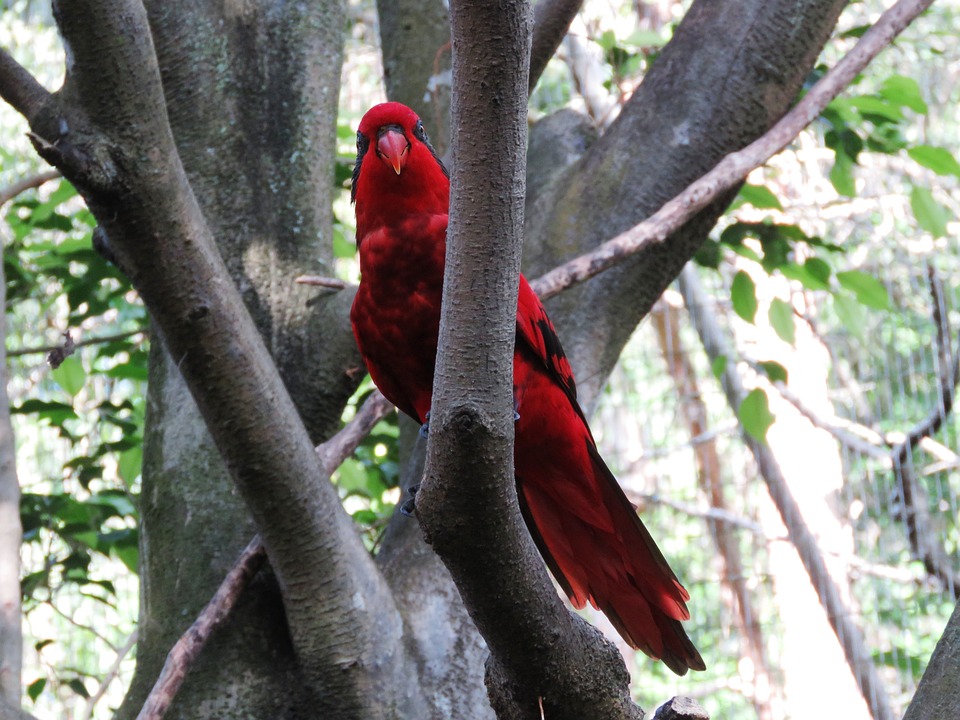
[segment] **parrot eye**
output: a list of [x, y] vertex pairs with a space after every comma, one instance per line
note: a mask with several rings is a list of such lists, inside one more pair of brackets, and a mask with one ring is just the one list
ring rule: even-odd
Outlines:
[[427, 134], [424, 128], [421, 120], [418, 120], [414, 128], [414, 134], [416, 138], [425, 143], [428, 143], [429, 141]]

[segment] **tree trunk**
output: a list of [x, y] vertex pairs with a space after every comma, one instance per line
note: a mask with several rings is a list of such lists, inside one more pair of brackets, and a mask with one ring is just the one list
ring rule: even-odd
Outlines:
[[[20, 550], [22, 531], [20, 517], [20, 492], [16, 466], [16, 450], [11, 421], [7, 391], [6, 316], [0, 317], [0, 708], [7, 704], [15, 708], [20, 707], [22, 652], [20, 569]], [[6, 285], [2, 267], [0, 267], [0, 307], [6, 307]]]

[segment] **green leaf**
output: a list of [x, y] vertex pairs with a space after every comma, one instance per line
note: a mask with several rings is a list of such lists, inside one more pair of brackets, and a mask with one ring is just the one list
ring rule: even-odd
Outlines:
[[734, 277], [731, 287], [731, 299], [734, 311], [743, 319], [752, 323], [755, 317], [758, 305], [756, 297], [756, 289], [754, 281], [746, 272], [741, 270]]
[[72, 406], [61, 402], [51, 401], [44, 401], [36, 399], [28, 399], [18, 406], [11, 409], [11, 412], [15, 414], [24, 414], [37, 413], [39, 420], [48, 420], [53, 424], [59, 426], [66, 420], [79, 418]]
[[864, 306], [859, 302], [853, 298], [842, 294], [835, 294], [833, 297], [834, 307], [838, 317], [846, 329], [852, 334], [860, 338], [864, 338], [865, 322], [865, 313]]
[[825, 261], [816, 257], [808, 257], [804, 263], [804, 269], [814, 278], [822, 284], [824, 289], [829, 287], [829, 282], [832, 271], [831, 266]]
[[831, 182], [838, 194], [843, 196], [852, 197], [856, 195], [856, 187], [853, 172], [854, 163], [846, 153], [842, 152], [836, 152], [834, 165], [829, 174], [829, 178]]
[[795, 263], [787, 263], [779, 268], [781, 274], [789, 279], [798, 281], [806, 288], [812, 290], [825, 290], [829, 289], [829, 285], [821, 280], [811, 272], [806, 263], [802, 266]]
[[595, 38], [595, 41], [603, 50], [608, 51], [615, 47], [617, 42], [616, 36], [613, 30], [605, 30], [599, 37]]
[[135, 574], [139, 572], [138, 561], [139, 563], [139, 552], [138, 547], [135, 542], [132, 546], [113, 546], [112, 552], [131, 572]]
[[119, 476], [124, 482], [128, 490], [140, 474], [142, 462], [142, 446], [138, 445], [127, 450], [121, 453], [118, 459], [117, 467]]
[[90, 696], [85, 686], [80, 678], [73, 678], [67, 684], [71, 689], [83, 698], [88, 699]]
[[778, 381], [786, 383], [788, 382], [788, 372], [782, 364], [774, 361], [763, 361], [759, 362], [760, 366], [771, 381], [776, 382]]
[[623, 40], [623, 44], [641, 48], [660, 47], [666, 44], [669, 38], [664, 33], [652, 30], [638, 30]]
[[46, 683], [46, 678], [40, 678], [27, 685], [27, 694], [32, 701], [35, 702], [45, 687]]
[[762, 263], [762, 258], [760, 254], [751, 247], [741, 244], [736, 244], [731, 246], [731, 249], [740, 256], [757, 263]]
[[696, 253], [693, 258], [696, 263], [704, 267], [715, 269], [719, 268], [720, 262], [722, 258], [722, 253], [720, 243], [712, 239], [708, 238], [701, 246]]
[[768, 313], [768, 317], [772, 327], [780, 338], [791, 345], [795, 345], [795, 323], [792, 304], [779, 298], [774, 298], [771, 302]]
[[728, 355], [718, 355], [711, 363], [711, 369], [714, 376], [718, 379], [720, 379], [725, 371], [728, 363]]
[[743, 400], [738, 411], [738, 416], [745, 431], [759, 442], [765, 443], [767, 431], [774, 421], [775, 417], [770, 410], [767, 396], [764, 390], [758, 388], [751, 391]]
[[783, 210], [782, 205], [776, 195], [765, 186], [759, 185], [744, 184], [741, 188], [739, 194], [741, 199], [759, 209], [772, 209]]
[[870, 274], [856, 270], [838, 272], [836, 276], [839, 283], [842, 287], [853, 292], [860, 303], [873, 308], [883, 310], [888, 309], [890, 305], [888, 292], [882, 283]]
[[51, 376], [71, 397], [75, 397], [83, 387], [86, 379], [86, 373], [79, 358], [75, 355], [71, 355], [64, 360], [59, 367], [51, 371]]
[[869, 115], [879, 116], [895, 122], [898, 122], [905, 119], [903, 114], [898, 105], [890, 103], [882, 99], [866, 95], [849, 98], [850, 105], [860, 111], [862, 114]]
[[880, 95], [889, 101], [900, 106], [905, 106], [920, 114], [928, 113], [928, 107], [922, 96], [919, 85], [914, 79], [899, 75], [893, 75], [885, 80], [879, 92]]
[[363, 525], [370, 525], [376, 522], [379, 518], [377, 514], [371, 510], [367, 509], [362, 509], [355, 512], [351, 516], [356, 523]]
[[925, 168], [932, 170], [939, 175], [955, 175], [960, 177], [960, 162], [945, 148], [927, 145], [918, 145], [907, 150], [909, 157]]
[[932, 192], [926, 187], [914, 186], [911, 192], [910, 203], [915, 216], [921, 228], [935, 237], [944, 237], [947, 230], [947, 224], [952, 218], [950, 211], [934, 199]]

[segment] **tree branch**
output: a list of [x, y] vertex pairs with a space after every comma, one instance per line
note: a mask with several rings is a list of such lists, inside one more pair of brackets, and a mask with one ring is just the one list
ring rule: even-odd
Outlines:
[[23, 178], [0, 190], [0, 207], [27, 190], [39, 187], [48, 182], [61, 176], [60, 172], [56, 170], [51, 170]]
[[550, 298], [565, 288], [588, 279], [652, 245], [662, 243], [695, 215], [743, 180], [749, 172], [763, 164], [793, 140], [799, 132], [820, 115], [829, 102], [839, 95], [880, 51], [884, 48], [924, 10], [932, 4], [933, 0], [898, 0], [863, 36], [854, 48], [809, 91], [789, 112], [764, 135], [743, 149], [728, 155], [712, 170], [694, 182], [650, 217], [595, 249], [552, 270], [532, 283], [534, 289], [542, 299]]
[[40, 83], [3, 48], [0, 48], [0, 97], [8, 103], [31, 123], [39, 112], [51, 102], [52, 96]]
[[[425, 535], [450, 572], [470, 614], [488, 645], [487, 686], [491, 704], [499, 718], [538, 718], [542, 715], [551, 718], [637, 718], [641, 714], [629, 697], [627, 674], [618, 653], [597, 631], [563, 607], [520, 516], [513, 470], [513, 401], [512, 372], [522, 223], [529, 53], [530, 11], [525, 2], [515, 0], [494, 4], [455, 2], [451, 7], [454, 64], [453, 147], [454, 164], [439, 341], [425, 476], [417, 495], [417, 514]], [[470, 348], [470, 352], [448, 352], [450, 348]]]
[[[707, 525], [722, 563], [721, 582], [726, 586], [733, 601], [737, 629], [742, 639], [746, 656], [752, 661], [753, 688], [770, 688], [770, 669], [766, 658], [763, 634], [758, 615], [755, 611], [743, 566], [739, 542], [728, 524], [708, 516]], [[680, 406], [680, 414], [684, 420], [691, 438], [703, 437], [708, 431], [708, 411], [700, 387], [696, 371], [685, 350], [680, 330], [680, 303], [673, 292], [674, 301], [670, 302], [666, 296], [659, 301], [650, 315], [668, 371], [673, 380]], [[715, 441], [693, 444], [697, 465], [697, 479], [702, 495], [708, 499], [710, 512], [730, 515], [723, 490], [721, 458]], [[773, 712], [768, 697], [763, 697], [762, 691], [748, 693], [756, 711], [758, 720], [771, 720]]]
[[534, 22], [532, 38], [528, 90], [532, 93], [541, 75], [563, 40], [572, 22], [582, 5], [582, 0], [541, 0], [534, 5]]
[[[85, 339], [78, 342], [74, 341], [62, 343], [57, 345], [49, 345], [15, 349], [6, 351], [7, 357], [20, 357], [28, 355], [49, 353], [59, 351], [64, 351], [65, 347], [69, 346], [69, 352], [65, 352], [63, 358], [69, 356], [76, 348], [124, 340], [140, 335], [147, 336], [148, 330], [138, 329], [125, 332]], [[65, 335], [70, 335], [68, 331]]]
[[[744, 440], [755, 458], [763, 479], [823, 607], [828, 620], [842, 648], [850, 669], [875, 720], [895, 720], [886, 692], [862, 636], [830, 575], [815, 538], [806, 523], [775, 458], [770, 449], [744, 434]], [[695, 270], [688, 265], [679, 276], [680, 290], [694, 326], [711, 361], [720, 356], [731, 357], [730, 344], [715, 320], [707, 311], [709, 301], [701, 286]], [[729, 405], [735, 412], [747, 395], [734, 363], [728, 363], [720, 379]]]

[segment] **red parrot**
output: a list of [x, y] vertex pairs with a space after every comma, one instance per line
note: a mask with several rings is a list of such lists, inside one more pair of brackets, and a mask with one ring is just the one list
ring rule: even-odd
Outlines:
[[[678, 675], [706, 666], [679, 622], [690, 618], [685, 602], [690, 599], [600, 456], [577, 397], [574, 377], [550, 319], [524, 277], [520, 276], [513, 386], [518, 417], [515, 426], [515, 473], [522, 516], [545, 561], [575, 607], [582, 608], [588, 602], [605, 613], [625, 641], [664, 663]], [[428, 419], [438, 341], [449, 200], [449, 177], [415, 112], [400, 103], [384, 103], [369, 109], [359, 125], [356, 162], [351, 193], [355, 203], [361, 280], [351, 311], [352, 328], [371, 377], [382, 393], [402, 411], [421, 424]]]

